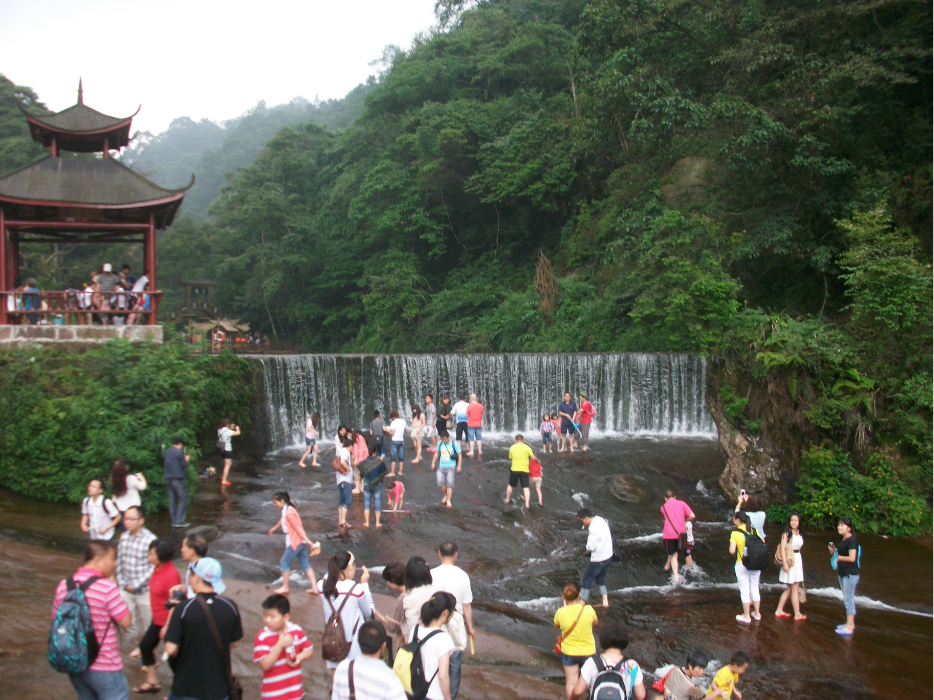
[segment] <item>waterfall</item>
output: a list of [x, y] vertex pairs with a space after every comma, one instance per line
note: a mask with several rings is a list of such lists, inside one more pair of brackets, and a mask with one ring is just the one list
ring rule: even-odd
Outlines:
[[493, 354], [447, 355], [296, 355], [261, 357], [265, 416], [268, 434], [268, 451], [302, 443], [306, 416], [317, 411], [322, 415], [321, 434], [330, 438], [341, 423], [354, 427], [367, 426], [375, 408], [381, 410], [385, 419], [392, 408], [409, 421], [413, 402], [424, 410], [424, 394], [433, 394], [436, 405], [443, 396], [458, 397], [473, 391], [485, 406], [484, 429], [490, 433], [537, 432], [543, 412], [554, 413], [565, 391], [587, 393], [596, 410], [593, 432], [715, 436], [716, 429], [705, 404], [706, 366], [704, 358], [693, 354], [620, 354]]

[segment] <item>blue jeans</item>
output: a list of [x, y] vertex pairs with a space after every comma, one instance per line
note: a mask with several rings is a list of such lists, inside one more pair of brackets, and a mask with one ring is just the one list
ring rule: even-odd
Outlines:
[[575, 666], [582, 667], [587, 660], [591, 658], [590, 656], [571, 656], [560, 653], [561, 661], [563, 666]]
[[860, 578], [859, 574], [853, 575], [838, 576], [843, 596], [846, 615], [856, 615], [855, 596], [855, 590]]
[[280, 571], [289, 571], [292, 563], [297, 557], [300, 570], [304, 572], [311, 568], [309, 560], [309, 548], [306, 542], [302, 542], [296, 550], [290, 546], [286, 546], [284, 553], [280, 561]]
[[608, 560], [597, 562], [591, 561], [581, 583], [581, 599], [586, 602], [588, 600], [591, 586], [594, 581], [597, 583], [600, 594], [605, 596], [608, 592], [605, 583], [605, 575], [613, 559], [606, 559]]
[[449, 664], [450, 694], [452, 700], [456, 699], [461, 679], [462, 659], [463, 655], [462, 651], [455, 650], [450, 653]]
[[122, 671], [109, 672], [97, 671], [86, 671], [79, 674], [69, 674], [69, 679], [76, 690], [78, 700], [129, 700], [130, 694], [128, 683]]
[[404, 446], [404, 441], [392, 441], [390, 444], [390, 462], [403, 462], [404, 458], [403, 456]]
[[381, 502], [382, 496], [381, 483], [374, 487], [372, 487], [365, 482], [363, 486], [364, 508], [365, 512], [370, 510], [371, 498], [373, 505], [374, 511], [378, 513], [381, 512]]
[[339, 492], [339, 508], [349, 508], [352, 503], [353, 484], [349, 482], [343, 482], [338, 484]]
[[187, 485], [185, 479], [170, 478], [166, 479], [166, 483], [168, 498], [168, 504], [170, 516], [173, 525], [178, 525], [184, 523], [187, 515], [188, 499]]

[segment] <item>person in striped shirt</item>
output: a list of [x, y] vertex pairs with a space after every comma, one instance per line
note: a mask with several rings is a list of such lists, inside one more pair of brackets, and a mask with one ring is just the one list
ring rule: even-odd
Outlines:
[[[99, 653], [87, 671], [78, 674], [70, 673], [69, 678], [77, 693], [79, 700], [129, 700], [129, 686], [123, 673], [123, 664], [119, 653], [117, 639], [117, 627], [128, 629], [132, 622], [132, 615], [122, 597], [118, 585], [111, 580], [117, 565], [115, 545], [109, 541], [93, 540], [86, 545], [84, 563], [71, 578], [77, 587], [92, 577], [98, 578], [88, 588], [85, 593], [95, 634], [100, 643]], [[68, 593], [68, 579], [58, 583], [52, 609], [52, 619]]]
[[313, 647], [300, 627], [290, 621], [290, 606], [288, 598], [279, 594], [272, 594], [262, 602], [264, 628], [259, 631], [255, 637], [253, 659], [263, 671], [261, 697], [265, 700], [300, 700], [304, 696], [301, 663], [313, 655]]
[[351, 700], [350, 688], [351, 678], [354, 686], [354, 699], [359, 700], [406, 700], [406, 695], [402, 685], [394, 671], [381, 660], [381, 656], [386, 646], [387, 636], [384, 626], [378, 620], [369, 620], [361, 627], [357, 636], [361, 655], [353, 659], [346, 659], [340, 663], [335, 671], [330, 700]]

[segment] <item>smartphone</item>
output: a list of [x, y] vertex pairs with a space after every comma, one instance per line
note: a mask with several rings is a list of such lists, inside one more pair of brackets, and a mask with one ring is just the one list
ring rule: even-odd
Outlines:
[[831, 547], [835, 548], [835, 543], [833, 541], [829, 541], [828, 544]]
[[745, 489], [741, 489], [740, 494], [741, 497], [746, 495], [746, 493]]

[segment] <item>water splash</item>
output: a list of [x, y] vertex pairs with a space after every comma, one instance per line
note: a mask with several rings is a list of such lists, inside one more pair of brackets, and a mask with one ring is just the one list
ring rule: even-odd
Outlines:
[[537, 431], [543, 412], [554, 413], [565, 391], [587, 393], [595, 407], [594, 433], [714, 437], [716, 429], [705, 404], [706, 367], [704, 358], [693, 354], [491, 354], [463, 355], [308, 355], [261, 357], [268, 452], [303, 443], [305, 417], [316, 411], [322, 414], [321, 434], [326, 443], [341, 423], [354, 427], [368, 425], [373, 410], [379, 408], [385, 417], [393, 408], [408, 420], [413, 402], [423, 407], [425, 393], [432, 393], [438, 403], [442, 396], [459, 397], [475, 391], [485, 406], [484, 429], [498, 433]]

